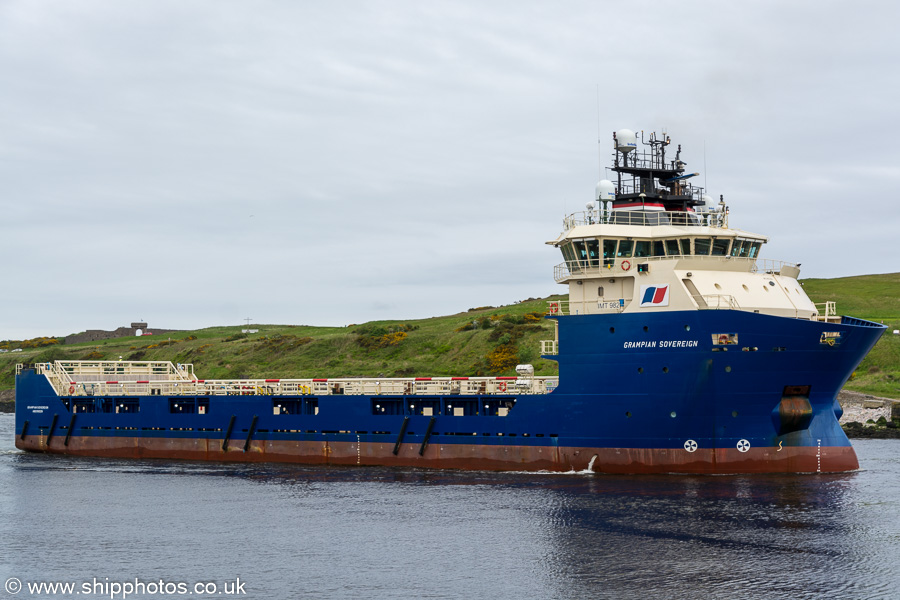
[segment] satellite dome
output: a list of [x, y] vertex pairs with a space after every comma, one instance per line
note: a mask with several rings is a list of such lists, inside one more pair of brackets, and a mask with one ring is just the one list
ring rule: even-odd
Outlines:
[[600, 201], [611, 201], [615, 200], [615, 186], [611, 181], [603, 179], [599, 181], [596, 187], [596, 198]]
[[636, 149], [637, 146], [636, 141], [636, 136], [634, 132], [628, 129], [620, 129], [616, 134], [617, 147], [616, 149], [624, 154]]

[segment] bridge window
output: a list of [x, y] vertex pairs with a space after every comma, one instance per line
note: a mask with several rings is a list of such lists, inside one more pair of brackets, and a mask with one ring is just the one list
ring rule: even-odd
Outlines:
[[603, 250], [604, 266], [612, 265], [614, 263], [618, 241], [617, 239], [604, 239], [603, 244]]
[[560, 248], [563, 254], [565, 261], [571, 270], [578, 270], [578, 266], [572, 246], [570, 243], [564, 243]]
[[756, 258], [758, 254], [759, 250], [761, 246], [761, 242], [751, 242], [748, 251], [748, 258]]
[[681, 254], [680, 248], [679, 247], [678, 240], [674, 239], [665, 240], [666, 251], [668, 255], [673, 256], [677, 256]]
[[587, 259], [585, 247], [583, 241], [574, 241], [573, 244], [576, 259], [582, 267], [586, 265]]
[[681, 254], [685, 256], [691, 255], [691, 242], [689, 237], [680, 239], [681, 250]]
[[586, 248], [589, 264], [592, 267], [599, 267], [599, 242], [596, 240], [588, 240], [586, 243]]
[[665, 256], [666, 254], [663, 241], [659, 240], [660, 241], [652, 241], [652, 256]]
[[711, 246], [710, 242], [710, 238], [695, 238], [694, 243], [694, 253], [697, 255], [709, 255]]
[[621, 240], [618, 247], [617, 257], [622, 258], [627, 258], [632, 256], [633, 242], [632, 240]]
[[728, 238], [713, 238], [712, 253], [713, 256], [726, 256], [727, 254], [730, 241]]
[[650, 241], [638, 241], [635, 244], [634, 257], [646, 257], [650, 255]]

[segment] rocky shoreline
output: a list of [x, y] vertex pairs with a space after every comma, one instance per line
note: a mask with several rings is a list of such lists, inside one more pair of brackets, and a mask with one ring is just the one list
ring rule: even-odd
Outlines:
[[10, 389], [8, 390], [0, 390], [0, 413], [15, 413], [15, 389]]
[[878, 397], [857, 392], [842, 390], [837, 397], [845, 412], [841, 420], [841, 426], [850, 439], [900, 439], [900, 401], [888, 398]]

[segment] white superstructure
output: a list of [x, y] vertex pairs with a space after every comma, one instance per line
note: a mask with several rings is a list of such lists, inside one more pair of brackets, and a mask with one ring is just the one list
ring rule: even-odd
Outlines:
[[555, 268], [555, 280], [569, 287], [568, 305], [556, 308], [570, 314], [621, 312], [732, 309], [805, 319], [826, 319], [834, 315], [832, 306], [820, 310], [808, 297], [797, 279], [800, 270], [797, 264], [759, 259], [761, 248], [769, 240], [764, 236], [728, 227], [729, 211], [723, 199], [713, 207], [702, 189], [688, 182], [696, 173], [685, 175], [680, 146], [674, 160], [666, 163], [665, 150], [671, 139], [651, 134], [648, 142], [640, 141], [650, 149], [638, 152], [630, 137], [625, 143], [619, 139], [624, 129], [614, 136], [616, 182], [604, 180], [597, 184], [596, 202], [589, 203], [585, 212], [573, 214], [564, 219], [564, 230], [556, 239], [546, 242], [560, 249], [565, 260]]

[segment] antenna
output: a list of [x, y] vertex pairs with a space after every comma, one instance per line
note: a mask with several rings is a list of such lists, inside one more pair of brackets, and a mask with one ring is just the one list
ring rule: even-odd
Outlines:
[[599, 177], [602, 178], [603, 176], [603, 160], [601, 150], [601, 145], [600, 114], [600, 101], [599, 84], [597, 84], [597, 123], [598, 145], [598, 169]]
[[703, 157], [704, 161], [703, 165], [704, 179], [704, 188], [708, 194], [708, 174], [706, 162], [706, 143], [704, 138], [703, 147]]

